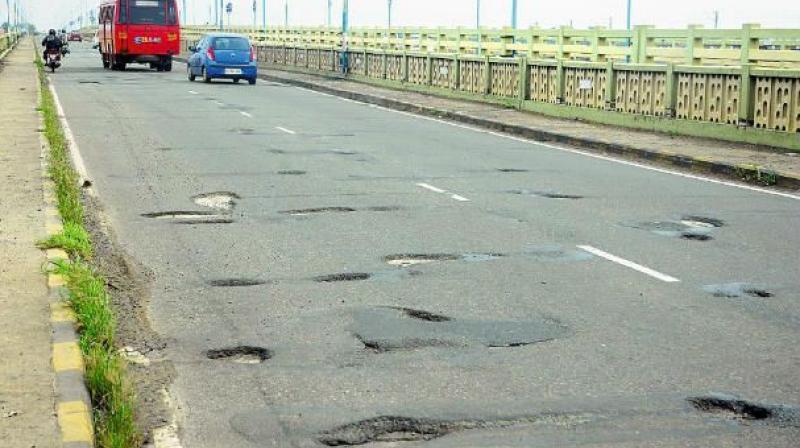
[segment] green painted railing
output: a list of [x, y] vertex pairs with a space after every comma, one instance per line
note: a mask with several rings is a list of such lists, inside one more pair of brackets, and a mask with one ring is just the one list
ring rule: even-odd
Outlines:
[[[690, 65], [751, 65], [775, 67], [800, 67], [800, 29], [762, 29], [758, 24], [748, 24], [739, 29], [705, 29], [699, 26], [690, 26], [685, 29], [659, 29], [649, 26], [638, 26], [631, 30], [613, 30], [598, 28], [582, 30], [565, 27], [554, 29], [531, 28], [522, 30], [504, 29], [484, 29], [452, 28], [352, 28], [348, 35], [348, 48], [355, 50], [381, 50], [425, 53], [494, 56], [524, 56], [530, 59], [546, 59], [603, 62], [610, 60], [637, 63], [672, 63]], [[270, 28], [265, 31], [248, 27], [234, 27], [225, 30], [246, 34], [260, 43], [270, 45], [342, 47], [342, 36], [339, 28], [312, 27]], [[204, 32], [217, 31], [214, 27], [191, 26], [184, 28], [183, 35], [194, 41]]]
[[0, 35], [0, 54], [1, 54], [11, 47], [15, 43], [16, 43], [19, 38], [18, 34], [10, 33], [4, 33]]

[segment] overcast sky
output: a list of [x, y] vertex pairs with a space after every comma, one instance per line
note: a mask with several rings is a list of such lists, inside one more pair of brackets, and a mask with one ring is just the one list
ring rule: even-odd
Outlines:
[[[800, 28], [800, 0], [642, 0], [633, 0], [632, 23], [655, 25], [659, 27], [683, 27], [687, 24], [701, 24], [709, 28], [713, 27], [714, 11], [719, 11], [719, 27], [739, 28], [742, 23], [760, 23], [762, 27], [781, 28]], [[611, 19], [615, 28], [624, 28], [626, 0], [519, 0], [519, 27], [537, 24], [546, 27], [572, 24], [576, 28], [608, 24]], [[475, 26], [476, 0], [393, 0], [393, 26]], [[99, 4], [99, 0], [9, 0], [19, 2], [29, 18], [40, 29], [59, 27], [79, 15], [81, 10]], [[327, 0], [289, 0], [289, 25], [322, 25], [327, 21]], [[350, 0], [351, 26], [386, 26], [387, 0]], [[481, 22], [484, 26], [497, 27], [510, 24], [510, 0], [482, 0]], [[204, 23], [208, 21], [213, 0], [186, 0], [188, 23]], [[224, 0], [234, 3], [233, 24], [253, 24], [252, 0]], [[284, 0], [267, 0], [268, 23], [282, 26], [284, 19]], [[334, 0], [334, 24], [340, 24], [342, 0]], [[0, 0], [0, 21], [5, 21], [6, 11], [5, 0]], [[261, 23], [261, 0], [256, 0], [258, 9], [258, 22]]]

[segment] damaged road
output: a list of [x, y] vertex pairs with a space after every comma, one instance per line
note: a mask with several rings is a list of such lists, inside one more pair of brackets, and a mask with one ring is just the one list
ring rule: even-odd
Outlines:
[[286, 86], [188, 83], [183, 74], [132, 70], [121, 76], [102, 72], [95, 52], [75, 47], [68, 66], [52, 78], [98, 197], [91, 225], [96, 243], [98, 268], [107, 276], [119, 319], [120, 347], [136, 380], [142, 430], [177, 428], [170, 440], [191, 448], [370, 446], [482, 447], [579, 446], [606, 447], [793, 447], [800, 438], [797, 422], [800, 324], [800, 200], [639, 168], [333, 98]]

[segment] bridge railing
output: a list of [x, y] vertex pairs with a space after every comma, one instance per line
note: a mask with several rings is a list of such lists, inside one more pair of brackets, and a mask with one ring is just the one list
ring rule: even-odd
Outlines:
[[4, 52], [9, 48], [16, 43], [19, 38], [19, 35], [14, 33], [0, 33], [0, 55]]
[[[685, 29], [657, 29], [650, 26], [638, 26], [631, 30], [616, 30], [597, 28], [583, 30], [564, 27], [553, 29], [530, 28], [522, 30], [502, 29], [436, 28], [352, 28], [348, 34], [348, 48], [355, 50], [380, 50], [432, 53], [472, 54], [482, 56], [524, 56], [530, 59], [550, 59], [570, 61], [604, 62], [609, 60], [636, 63], [672, 63], [690, 65], [735, 65], [750, 64], [768, 67], [800, 67], [800, 29], [762, 29], [758, 24], [746, 24], [740, 29], [705, 29], [699, 26], [690, 26]], [[225, 30], [247, 34], [255, 41], [268, 45], [325, 46], [340, 47], [342, 38], [340, 29], [321, 27], [270, 27], [266, 31], [247, 27], [234, 27]], [[205, 32], [216, 31], [215, 27], [192, 26], [184, 28], [184, 35], [193, 40]]]

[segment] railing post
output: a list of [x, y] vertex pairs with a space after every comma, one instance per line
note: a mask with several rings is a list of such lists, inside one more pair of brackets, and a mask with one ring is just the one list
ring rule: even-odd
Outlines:
[[607, 81], [605, 96], [604, 101], [605, 99], [605, 110], [615, 110], [616, 84], [614, 65], [614, 61], [609, 59], [606, 63], [606, 83]]
[[695, 48], [702, 48], [702, 39], [696, 37], [695, 30], [703, 27], [700, 25], [689, 25], [687, 29], [686, 50], [687, 51], [686, 58], [686, 63], [689, 65], [696, 65], [700, 62], [699, 58], [695, 58]]
[[526, 56], [522, 56], [518, 58], [519, 69], [518, 67], [519, 75], [519, 80], [518, 84], [519, 88], [518, 96], [519, 100], [519, 108], [521, 109], [523, 104], [528, 98], [528, 94], [530, 82], [529, 69]]
[[558, 46], [556, 58], [559, 62], [564, 59], [564, 40], [565, 38], [564, 33], [566, 26], [559, 27], [559, 33], [557, 39], [557, 44]]
[[490, 62], [491, 57], [487, 54], [484, 58], [484, 76], [483, 80], [484, 82], [482, 91], [484, 95], [488, 95], [491, 90], [491, 60]]
[[404, 50], [402, 57], [402, 82], [407, 82], [408, 80], [408, 65], [409, 67], [407, 54]]
[[592, 28], [591, 45], [591, 52], [590, 61], [596, 62], [600, 60], [599, 49], [599, 31], [597, 27]]
[[652, 43], [652, 38], [648, 37], [648, 30], [655, 27], [651, 25], [637, 25], [634, 29], [634, 46], [632, 50], [632, 61], [636, 63], [645, 63], [652, 62], [652, 58], [647, 57], [647, 50]]
[[454, 74], [455, 78], [454, 85], [454, 89], [458, 91], [461, 89], [461, 79], [460, 75], [461, 71], [461, 64], [460, 55], [458, 52], [454, 57]]
[[382, 54], [382, 78], [384, 79], [388, 79], [388, 50], [384, 50]]
[[677, 102], [677, 89], [676, 76], [673, 63], [668, 63], [665, 75], [665, 99], [664, 103], [665, 113], [666, 117], [674, 118], [676, 114], [675, 110], [675, 106]]
[[563, 59], [559, 59], [557, 62], [556, 73], [556, 86], [557, 90], [556, 95], [556, 101], [559, 105], [564, 102], [565, 81]]
[[758, 24], [747, 23], [742, 25], [740, 48], [740, 63], [742, 66], [750, 64], [750, 51], [754, 49], [757, 50], [759, 45], [759, 40], [752, 37], [752, 30], [760, 27], [760, 25]]
[[432, 62], [432, 58], [430, 54], [431, 53], [427, 53], [425, 61], [426, 65], [426, 85], [431, 86], [432, 84], [433, 73]]
[[753, 80], [751, 74], [751, 64], [742, 64], [740, 71], [739, 102], [738, 118], [739, 120], [739, 126], [751, 126], [753, 122], [753, 111], [754, 97]]

